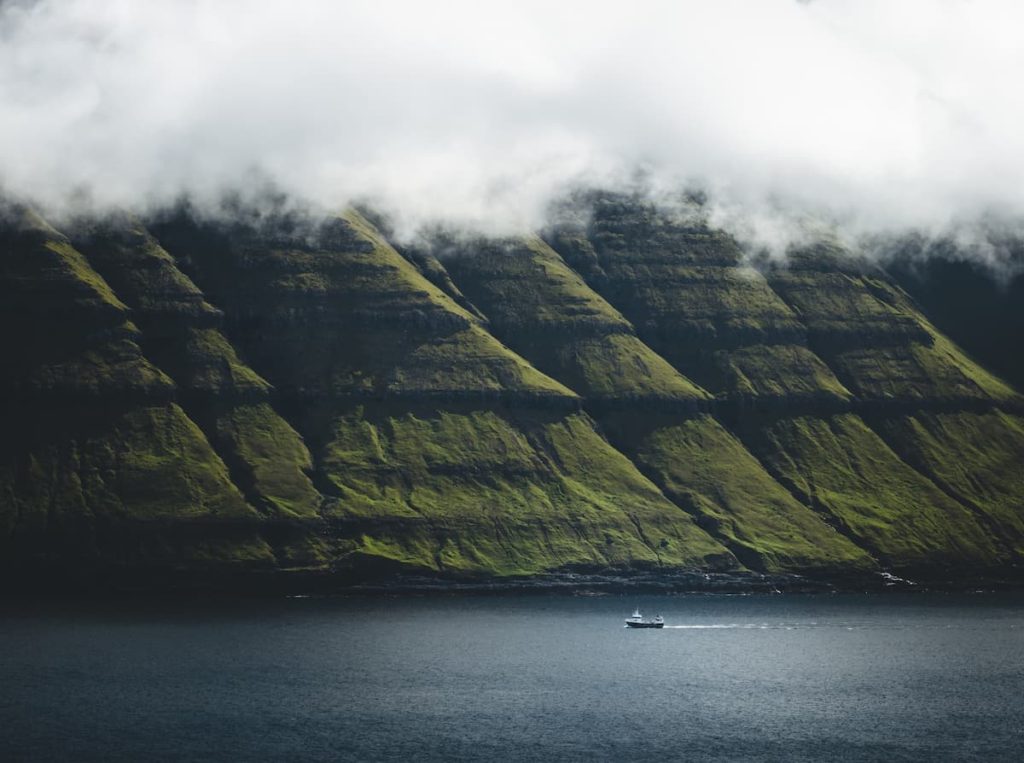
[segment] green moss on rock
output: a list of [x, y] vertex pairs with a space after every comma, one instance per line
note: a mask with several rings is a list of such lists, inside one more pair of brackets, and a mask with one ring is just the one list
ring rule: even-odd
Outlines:
[[911, 415], [873, 419], [871, 423], [891, 447], [906, 461], [963, 504], [973, 507], [992, 530], [1018, 557], [1024, 556], [1024, 418], [993, 411], [983, 414], [968, 412], [942, 413], [919, 412]]
[[3, 447], [3, 488], [10, 540], [23, 536], [37, 541], [46, 534], [76, 527], [92, 528], [99, 522], [239, 521], [256, 516], [228, 477], [228, 471], [194, 423], [174, 404], [91, 411], [10, 412]]
[[253, 505], [273, 516], [314, 518], [318, 516], [322, 497], [314, 488], [309, 475], [312, 471], [312, 460], [309, 452], [299, 434], [265, 402], [234, 404], [213, 417], [214, 440], [219, 452], [224, 453], [230, 465], [233, 478]]
[[874, 565], [870, 557], [779, 485], [737, 439], [708, 414], [687, 420], [665, 421], [663, 417], [629, 415], [609, 423], [615, 439], [671, 499], [698, 517], [701, 525], [723, 541], [748, 565], [773, 572], [790, 569], [846, 571], [866, 570]]
[[225, 296], [221, 305], [229, 315], [228, 334], [243, 347], [246, 359], [282, 392], [308, 397], [339, 396], [517, 396], [572, 401], [576, 395], [536, 370], [481, 328], [478, 318], [429, 281], [385, 241], [369, 222], [353, 211], [342, 216], [307, 222], [313, 227], [301, 233], [279, 233], [277, 229], [241, 228], [228, 231], [204, 230], [180, 223], [159, 228], [164, 243], [175, 255], [190, 258], [203, 287]]
[[588, 399], [623, 400], [700, 401], [711, 396], [676, 371], [635, 336], [631, 324], [583, 281], [549, 246], [535, 236], [523, 239], [474, 240], [444, 249], [444, 264], [462, 291], [490, 321], [490, 329], [533, 364]]
[[845, 414], [826, 418], [800, 417], [776, 421], [746, 434], [745, 441], [773, 475], [805, 503], [832, 517], [842, 531], [888, 564], [905, 568], [960, 564], [991, 565], [1005, 559], [1005, 553], [978, 523], [972, 513], [903, 461], [857, 415]]
[[[412, 546], [404, 545], [403, 558], [416, 551], [416, 564], [434, 570], [522, 574], [571, 566], [624, 567], [639, 564], [696, 567], [720, 567], [734, 562], [724, 549], [695, 526], [691, 518], [672, 504], [622, 456], [595, 433], [591, 422], [581, 415], [516, 415], [511, 418], [486, 410], [411, 412], [399, 415], [362, 408], [335, 418], [318, 467], [334, 487], [336, 517], [378, 522], [388, 538], [396, 524], [409, 525], [412, 535], [425, 540]], [[373, 553], [376, 541], [362, 545], [363, 553]]]
[[766, 398], [787, 401], [815, 399], [838, 401], [849, 401], [852, 395], [839, 381], [833, 372], [819, 357], [802, 345], [752, 345], [733, 350], [722, 350], [714, 353], [713, 362], [717, 377], [714, 386], [727, 399], [757, 400]]

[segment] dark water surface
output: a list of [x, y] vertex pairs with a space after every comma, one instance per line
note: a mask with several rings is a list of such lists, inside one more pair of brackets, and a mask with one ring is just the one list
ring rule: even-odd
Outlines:
[[[1024, 598], [1018, 595], [694, 596], [355, 598], [217, 602], [132, 602], [4, 607], [0, 615], [0, 757], [4, 760], [335, 760], [582, 759], [915, 760], [1024, 759]], [[661, 611], [670, 627], [635, 632], [621, 626], [636, 603], [650, 616]]]

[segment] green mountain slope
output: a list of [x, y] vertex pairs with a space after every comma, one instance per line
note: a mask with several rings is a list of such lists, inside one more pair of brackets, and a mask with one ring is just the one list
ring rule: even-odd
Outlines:
[[306, 472], [311, 469], [311, 458], [300, 437], [269, 405], [270, 385], [242, 361], [220, 330], [222, 313], [207, 303], [199, 289], [178, 268], [170, 256], [136, 220], [124, 216], [110, 218], [99, 224], [82, 224], [74, 239], [89, 261], [133, 310], [133, 318], [142, 330], [141, 341], [146, 354], [177, 383], [179, 401], [198, 424], [229, 467], [234, 480], [252, 506], [262, 512], [277, 517], [316, 517], [321, 500]]
[[770, 288], [763, 275], [743, 263], [741, 250], [729, 236], [706, 226], [699, 209], [689, 205], [672, 213], [620, 196], [600, 193], [588, 201], [591, 211], [579, 221], [551, 231], [551, 242], [572, 262], [579, 262], [590, 283], [635, 326], [641, 339], [684, 374], [721, 399], [738, 404], [776, 400], [843, 402], [850, 395], [830, 369], [806, 347], [806, 329], [788, 305]]
[[589, 401], [656, 400], [663, 404], [694, 408], [711, 396], [679, 373], [637, 338], [632, 325], [564, 263], [561, 257], [537, 237], [520, 240], [491, 241], [477, 240], [449, 252], [443, 263], [453, 282], [489, 319], [491, 330], [537, 366], [582, 394]]
[[254, 367], [275, 386], [281, 407], [312, 449], [315, 483], [325, 497], [323, 512], [334, 564], [349, 569], [374, 563], [444, 573], [525, 573], [575, 566], [655, 564], [695, 567], [731, 567], [736, 561], [595, 432], [573, 391], [542, 373], [491, 335], [477, 316], [431, 282], [357, 213], [325, 220], [301, 236], [281, 235], [282, 220], [271, 230], [202, 231], [179, 221], [157, 229], [168, 250], [190, 262], [197, 282], [210, 294], [224, 295], [218, 304], [227, 314], [228, 333]]
[[108, 564], [149, 564], [272, 563], [270, 549], [244, 522], [255, 514], [229, 477], [228, 470], [199, 429], [173, 401], [173, 383], [140, 353], [138, 328], [130, 322], [126, 306], [67, 239], [30, 212], [16, 208], [8, 210], [1, 238], [0, 289], [5, 296], [0, 322], [5, 363], [0, 468], [0, 540], [5, 558], [58, 565], [98, 560]]
[[1024, 404], [1019, 393], [954, 344], [884, 272], [827, 238], [755, 270], [731, 236], [711, 226], [700, 203], [687, 199], [664, 207], [634, 196], [591, 192], [571, 200], [544, 234], [502, 239], [440, 234], [398, 249], [367, 217], [355, 211], [319, 216], [271, 204], [208, 220], [183, 207], [144, 222], [124, 214], [51, 226], [30, 210], [9, 205], [0, 212], [0, 415], [0, 559], [14, 580], [22, 569], [75, 576], [97, 571], [122, 580], [149, 569], [169, 576], [239, 574], [251, 582], [313, 576], [339, 585], [398, 573], [464, 579], [579, 571], [762, 572], [865, 579], [885, 570], [928, 579], [1014, 574], [1024, 551]]
[[823, 418], [809, 417], [783, 418], [755, 430], [746, 439], [771, 472], [803, 502], [829, 514], [845, 533], [890, 566], [919, 567], [961, 561], [980, 565], [1002, 559], [996, 545], [968, 510], [898, 458], [858, 416], [844, 414]]
[[676, 422], [661, 416], [650, 416], [640, 425], [637, 417], [620, 415], [608, 424], [619, 433], [618, 439], [646, 473], [651, 474], [670, 498], [700, 518], [700, 523], [751, 567], [768, 571], [797, 570], [805, 572], [852, 572], [872, 569], [875, 565], [869, 554], [838, 532], [829, 522], [778, 484], [739, 440], [708, 414]]
[[711, 397], [636, 337], [634, 327], [566, 265], [561, 257], [536, 238], [522, 241], [475, 242], [461, 248], [450, 247], [442, 262], [457, 287], [490, 319], [492, 331], [529, 360], [580, 392], [610, 438], [675, 502], [749, 566], [771, 572], [786, 569], [862, 569], [871, 566], [871, 558], [777, 485], [752, 455], [711, 416], [699, 414]]
[[913, 403], [929, 406], [941, 403], [957, 405], [973, 402], [1016, 403], [1020, 398], [1009, 386], [977, 365], [926, 320], [901, 290], [876, 272], [858, 272], [852, 268], [821, 270], [820, 258], [826, 256], [812, 250], [770, 275], [770, 283], [807, 325], [812, 345], [860, 400]]
[[[662, 210], [637, 199], [600, 194], [591, 204], [592, 213], [550, 233], [552, 240], [581, 261], [593, 286], [637, 326], [640, 336], [716, 395], [723, 420], [790, 495], [888, 567], [921, 568], [947, 565], [1000, 566], [1015, 558], [1016, 546], [1006, 512], [969, 505], [938, 485], [924, 465], [904, 462], [897, 453], [908, 453], [907, 443], [886, 444], [883, 417], [917, 411], [972, 409], [1019, 405], [1019, 397], [1010, 387], [977, 365], [931, 326], [910, 300], [880, 272], [834, 244], [825, 243], [794, 252], [787, 264], [769, 268], [765, 276], [749, 276], [734, 242], [707, 227], [698, 209]], [[1001, 474], [988, 476], [996, 492], [1009, 478]], [[868, 416], [883, 435], [870, 429], [859, 416]]]
[[948, 413], [918, 412], [912, 415], [880, 418], [874, 426], [891, 447], [907, 462], [955, 499], [979, 514], [987, 527], [1018, 557], [1024, 553], [1024, 469], [1021, 464], [1024, 451], [1024, 419], [995, 410], [985, 413], [964, 412]]

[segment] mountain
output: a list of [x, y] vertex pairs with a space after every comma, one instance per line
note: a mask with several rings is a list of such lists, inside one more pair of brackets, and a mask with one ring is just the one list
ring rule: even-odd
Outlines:
[[888, 252], [891, 261], [886, 270], [920, 304], [939, 328], [986, 366], [1020, 389], [1024, 388], [1024, 354], [1015, 351], [1024, 336], [1024, 242], [1020, 238], [992, 235], [984, 242], [1003, 255], [987, 265], [971, 250], [948, 238], [926, 241], [918, 237], [906, 237]]
[[1018, 392], [967, 354], [944, 331], [956, 321], [903, 289], [907, 285], [824, 234], [780, 263], [752, 268], [733, 238], [709, 225], [696, 201], [667, 209], [631, 195], [592, 192], [566, 203], [547, 230], [518, 238], [485, 238], [439, 231], [408, 246], [391, 239], [386, 220], [353, 210], [321, 217], [279, 206], [208, 220], [186, 206], [141, 220], [124, 213], [52, 226], [28, 208], [9, 204], [0, 215], [0, 329], [6, 362], [0, 381], [0, 555], [11, 579], [194, 580], [235, 580], [257, 588], [310, 578], [338, 585], [402, 575], [458, 580], [488, 580], [550, 573], [787, 575], [864, 580], [886, 573], [931, 579], [1015, 576], [1024, 548], [1024, 402]]

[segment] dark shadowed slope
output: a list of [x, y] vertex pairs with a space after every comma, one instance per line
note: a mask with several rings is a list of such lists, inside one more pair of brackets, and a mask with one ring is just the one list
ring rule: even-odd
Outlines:
[[2, 458], [0, 462], [0, 510], [5, 560], [54, 565], [148, 565], [269, 564], [274, 560], [269, 548], [247, 522], [257, 515], [231, 480], [227, 468], [200, 429], [175, 402], [174, 383], [140, 353], [140, 330], [130, 321], [127, 307], [67, 239], [27, 210], [8, 209], [2, 235], [0, 336], [4, 346]]

